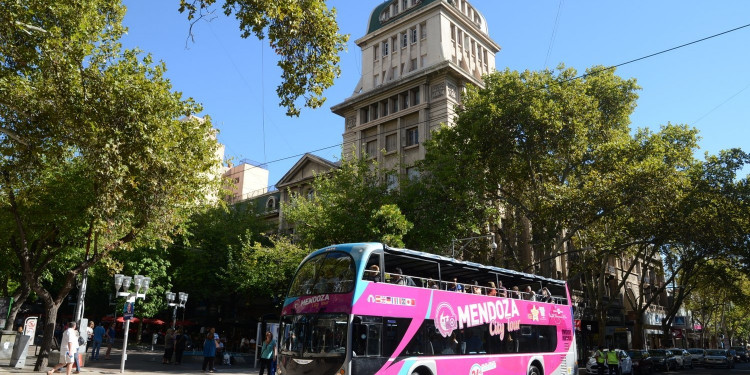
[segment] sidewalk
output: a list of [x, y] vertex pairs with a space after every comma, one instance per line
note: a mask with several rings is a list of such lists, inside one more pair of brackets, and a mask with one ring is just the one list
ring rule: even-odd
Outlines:
[[[161, 364], [163, 351], [154, 351], [134, 349], [129, 348], [127, 354], [124, 373], [137, 375], [201, 373], [203, 356], [183, 356], [183, 363], [179, 365], [169, 364]], [[111, 360], [85, 361], [85, 365], [81, 369], [81, 375], [120, 374], [121, 351], [113, 348], [111, 354]], [[40, 372], [33, 371], [36, 360], [35, 351], [37, 347], [31, 346], [25, 363], [25, 367], [21, 369], [8, 366], [10, 361], [3, 361], [0, 365], [0, 374], [40, 374], [44, 375], [47, 370], [51, 369], [54, 364], [50, 364]], [[216, 375], [227, 374], [259, 374], [259, 369], [253, 368], [253, 363], [239, 363], [235, 365], [219, 365], [217, 360], [216, 365]], [[64, 369], [56, 374], [66, 374]]]

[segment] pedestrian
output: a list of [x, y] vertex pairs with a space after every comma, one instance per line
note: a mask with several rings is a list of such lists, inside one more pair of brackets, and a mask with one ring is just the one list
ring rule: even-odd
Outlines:
[[604, 375], [604, 372], [607, 367], [605, 363], [605, 359], [604, 348], [603, 346], [599, 346], [597, 351], [596, 351], [594, 356], [596, 360], [598, 371], [598, 375]]
[[507, 297], [507, 293], [506, 289], [503, 285], [502, 281], [498, 280], [497, 295], [499, 297]]
[[275, 340], [274, 340], [271, 332], [267, 330], [265, 339], [262, 344], [260, 359], [260, 370], [259, 375], [264, 375], [264, 369], [268, 367], [269, 375], [272, 375], [271, 368], [271, 362], [275, 359], [276, 355]]
[[609, 375], [619, 375], [619, 359], [613, 345], [610, 345], [609, 350], [607, 353], [607, 362], [609, 370]]
[[105, 337], [107, 344], [107, 348], [105, 354], [105, 360], [109, 360], [111, 359], [110, 355], [112, 347], [114, 343], [116, 332], [114, 327], [114, 323], [110, 323], [112, 324], [108, 324], [108, 326], [106, 330]]
[[165, 340], [165, 349], [163, 357], [163, 364], [170, 364], [171, 362], [175, 347], [175, 339], [174, 332], [170, 327], [166, 332], [164, 340]]
[[181, 364], [183, 353], [185, 349], [187, 341], [186, 333], [183, 333], [182, 329], [178, 329], [175, 335], [175, 365]]
[[85, 340], [83, 335], [79, 330], [75, 330], [76, 338], [78, 345], [74, 354], [74, 363], [76, 370], [72, 373], [77, 374], [81, 373], [80, 372], [80, 361], [81, 359], [79, 355], [79, 351], [81, 347], [86, 348], [86, 340]]
[[214, 360], [216, 353], [217, 344], [214, 338], [215, 329], [211, 327], [205, 337], [203, 344], [203, 353], [204, 359], [202, 367], [202, 371], [205, 372], [208, 367], [209, 374], [215, 372], [214, 365]]
[[102, 342], [106, 333], [105, 329], [101, 321], [97, 327], [93, 329], [92, 344], [92, 355], [91, 353], [92, 360], [99, 360], [99, 355]]
[[93, 333], [95, 326], [95, 324], [93, 320], [88, 322], [89, 323], [86, 329], [86, 339], [87, 345], [84, 351], [84, 353], [86, 353], [88, 349], [88, 347], [93, 345]]
[[51, 375], [60, 368], [66, 367], [66, 375], [71, 375], [73, 365], [75, 361], [74, 356], [75, 358], [78, 347], [77, 335], [75, 330], [76, 326], [76, 322], [70, 322], [68, 327], [62, 334], [60, 343], [61, 355], [64, 349], [65, 350], [65, 354], [61, 362], [56, 365], [50, 370], [47, 371], [47, 375]]

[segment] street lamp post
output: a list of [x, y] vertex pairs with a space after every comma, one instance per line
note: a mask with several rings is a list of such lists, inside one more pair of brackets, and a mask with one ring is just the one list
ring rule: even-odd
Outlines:
[[188, 293], [180, 292], [177, 295], [178, 299], [179, 300], [175, 301], [176, 294], [167, 290], [166, 294], [166, 298], [169, 306], [173, 307], [172, 322], [172, 329], [174, 330], [176, 325], [177, 309], [178, 307], [183, 308], [183, 319], [184, 317], [184, 310], [188, 297]]
[[[140, 275], [136, 275], [133, 277], [116, 274], [115, 277], [115, 288], [118, 297], [125, 297], [127, 304], [134, 303], [137, 298], [145, 299], [146, 294], [150, 286], [151, 278]], [[127, 357], [126, 349], [128, 340], [130, 319], [125, 319], [124, 336], [120, 369], [120, 373], [124, 373], [124, 368]], [[130, 289], [131, 279], [136, 289], [132, 292], [128, 289]]]
[[487, 238], [492, 240], [490, 246], [493, 251], [497, 249], [498, 246], [494, 239], [494, 233], [490, 233], [490, 234], [472, 237], [457, 239], [452, 239], [452, 258], [455, 258], [455, 242], [468, 241], [459, 250], [459, 252], [462, 252], [464, 248], [470, 244], [473, 240], [478, 239]]

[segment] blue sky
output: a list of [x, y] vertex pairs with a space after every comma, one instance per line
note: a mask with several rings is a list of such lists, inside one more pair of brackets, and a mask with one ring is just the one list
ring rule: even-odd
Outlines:
[[[218, 11], [212, 22], [199, 22], [193, 29], [195, 41], [188, 40], [189, 24], [185, 15], [178, 12], [179, 0], [124, 0], [127, 9], [125, 24], [130, 30], [123, 40], [125, 48], [138, 47], [166, 63], [173, 88], [203, 104], [203, 115], [210, 115], [230, 158], [265, 163], [270, 172], [269, 185], [275, 184], [304, 153], [319, 150], [315, 154], [333, 161], [339, 160], [344, 121], [329, 109], [350, 96], [361, 74], [361, 55], [353, 41], [363, 36], [370, 13], [380, 0], [335, 0], [327, 3], [337, 9], [341, 33], [351, 34], [348, 50], [341, 55], [342, 75], [325, 94], [328, 99], [323, 107], [313, 110], [304, 107], [299, 118], [286, 117], [275, 92], [280, 76], [275, 57], [265, 41], [239, 38], [238, 21]], [[616, 65], [745, 25], [750, 23], [750, 0], [703, 1], [693, 0], [630, 1], [560, 0], [473, 0], [472, 4], [487, 18], [490, 35], [502, 48], [496, 57], [496, 69], [538, 70], [564, 64], [582, 71], [593, 65]], [[705, 152], [714, 154], [723, 149], [738, 147], [750, 152], [750, 26], [736, 31], [618, 68], [617, 74], [626, 78], [636, 78], [642, 88], [631, 127], [655, 129], [668, 122], [693, 126], [699, 129], [701, 138], [699, 157]]]

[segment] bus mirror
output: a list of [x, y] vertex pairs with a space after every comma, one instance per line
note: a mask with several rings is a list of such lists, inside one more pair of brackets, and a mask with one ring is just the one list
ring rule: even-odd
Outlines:
[[353, 319], [353, 324], [361, 324], [361, 317], [357, 316], [356, 315]]

